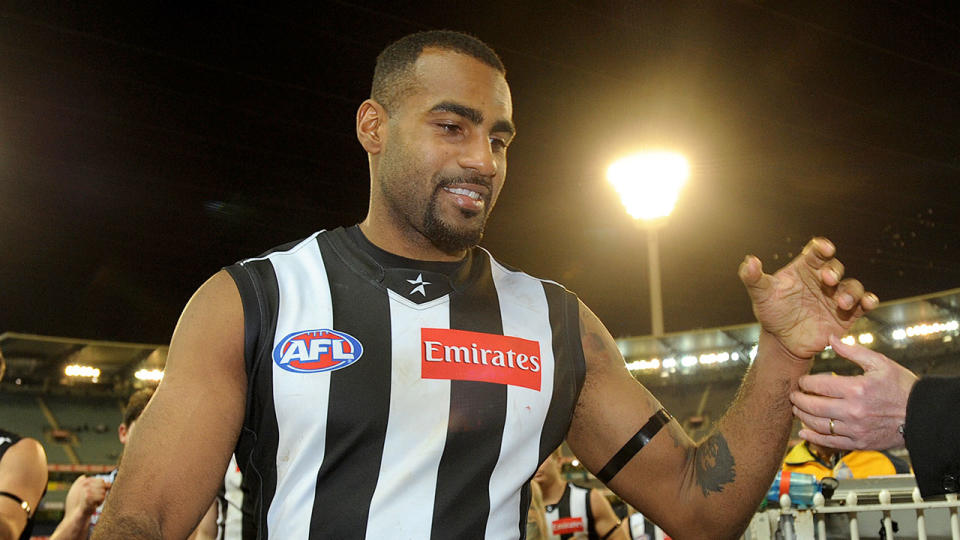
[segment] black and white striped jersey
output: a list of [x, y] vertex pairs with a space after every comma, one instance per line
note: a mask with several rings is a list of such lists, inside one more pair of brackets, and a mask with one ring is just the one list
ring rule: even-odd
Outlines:
[[248, 507], [243, 504], [245, 498], [244, 493], [242, 474], [237, 464], [236, 457], [232, 456], [224, 476], [224, 481], [215, 500], [217, 507], [217, 531], [216, 540], [241, 540], [244, 536], [244, 528], [251, 528], [251, 535], [255, 535], [255, 526], [250, 515], [245, 513], [244, 509]]
[[245, 421], [236, 452], [258, 521], [259, 538], [363, 538], [376, 539], [477, 538], [502, 539], [523, 537], [529, 499], [528, 482], [541, 462], [565, 438], [586, 370], [580, 341], [577, 297], [556, 283], [536, 279], [497, 263], [485, 250], [476, 247], [460, 263], [434, 263], [405, 259], [377, 249], [354, 227], [327, 231], [226, 268], [240, 289], [245, 319], [248, 392]]
[[595, 540], [599, 537], [597, 532], [590, 502], [590, 489], [584, 488], [568, 483], [561, 498], [556, 504], [552, 504], [545, 507], [547, 526], [550, 538], [560, 540], [574, 539]]

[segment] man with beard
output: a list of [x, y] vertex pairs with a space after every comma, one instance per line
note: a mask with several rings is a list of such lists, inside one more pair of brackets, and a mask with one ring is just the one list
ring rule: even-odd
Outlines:
[[[35, 512], [46, 490], [48, 476], [46, 455], [42, 446], [37, 440], [0, 429], [0, 540], [30, 539], [33, 528]], [[0, 380], [2, 380], [6, 369], [6, 361], [0, 353]]]
[[507, 151], [515, 132], [510, 91], [500, 58], [480, 40], [453, 31], [411, 34], [386, 48], [377, 59], [371, 96], [358, 107], [355, 133], [369, 157], [371, 184], [368, 216], [358, 226], [321, 232], [226, 268], [200, 287], [183, 312], [170, 346], [165, 377], [121, 466], [97, 538], [173, 538], [186, 536], [213, 499], [232, 450], [242, 469], [261, 538], [520, 538], [524, 532], [530, 480], [540, 463], [565, 439], [589, 470], [675, 537], [731, 537], [740, 534], [772, 480], [786, 444], [792, 416], [787, 395], [832, 334], [839, 334], [879, 301], [856, 281], [845, 278], [829, 241], [814, 238], [795, 261], [773, 275], [763, 273], [758, 258], [747, 257], [739, 269], [763, 328], [757, 355], [739, 395], [714, 434], [701, 444], [690, 440], [650, 393], [630, 375], [613, 338], [598, 319], [567, 289], [501, 265], [476, 245], [505, 180]]

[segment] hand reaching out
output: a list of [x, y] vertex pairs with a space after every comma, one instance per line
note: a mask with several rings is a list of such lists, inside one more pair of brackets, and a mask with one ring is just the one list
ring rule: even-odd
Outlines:
[[837, 354], [858, 364], [865, 372], [861, 376], [839, 376], [827, 373], [803, 376], [799, 381], [800, 391], [791, 393], [790, 398], [794, 405], [794, 413], [807, 426], [799, 432], [801, 438], [825, 446], [842, 449], [871, 449], [880, 450], [903, 445], [905, 441], [897, 428], [905, 422], [907, 401], [917, 377], [907, 369], [884, 355], [861, 346], [846, 345], [834, 336], [829, 341]]
[[860, 316], [876, 307], [880, 301], [874, 294], [865, 292], [861, 283], [854, 279], [843, 279], [844, 267], [834, 256], [836, 248], [826, 238], [814, 238], [805, 247], [802, 253], [787, 265], [772, 275], [763, 273], [761, 260], [749, 255], [740, 266], [739, 275], [746, 287], [753, 303], [754, 313], [764, 330], [776, 336], [791, 354], [807, 360], [826, 348], [829, 336], [844, 334]]

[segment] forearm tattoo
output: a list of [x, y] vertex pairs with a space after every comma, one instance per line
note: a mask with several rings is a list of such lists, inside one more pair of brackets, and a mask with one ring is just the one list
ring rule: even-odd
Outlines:
[[713, 492], [723, 492], [723, 486], [734, 481], [735, 477], [735, 460], [722, 433], [715, 433], [702, 442], [697, 449], [694, 461], [695, 473], [695, 480], [705, 498]]

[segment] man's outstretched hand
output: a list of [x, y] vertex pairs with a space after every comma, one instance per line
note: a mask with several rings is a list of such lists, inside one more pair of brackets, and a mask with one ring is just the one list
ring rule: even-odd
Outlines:
[[762, 264], [755, 256], [747, 256], [740, 266], [738, 274], [745, 285], [752, 300], [754, 313], [764, 330], [776, 336], [791, 354], [807, 360], [826, 348], [830, 335], [842, 336], [860, 316], [876, 307], [879, 301], [875, 294], [865, 292], [862, 284], [854, 279], [843, 279], [844, 267], [834, 256], [837, 248], [826, 238], [814, 238], [805, 247], [802, 253], [787, 265], [772, 275], [763, 273]]

